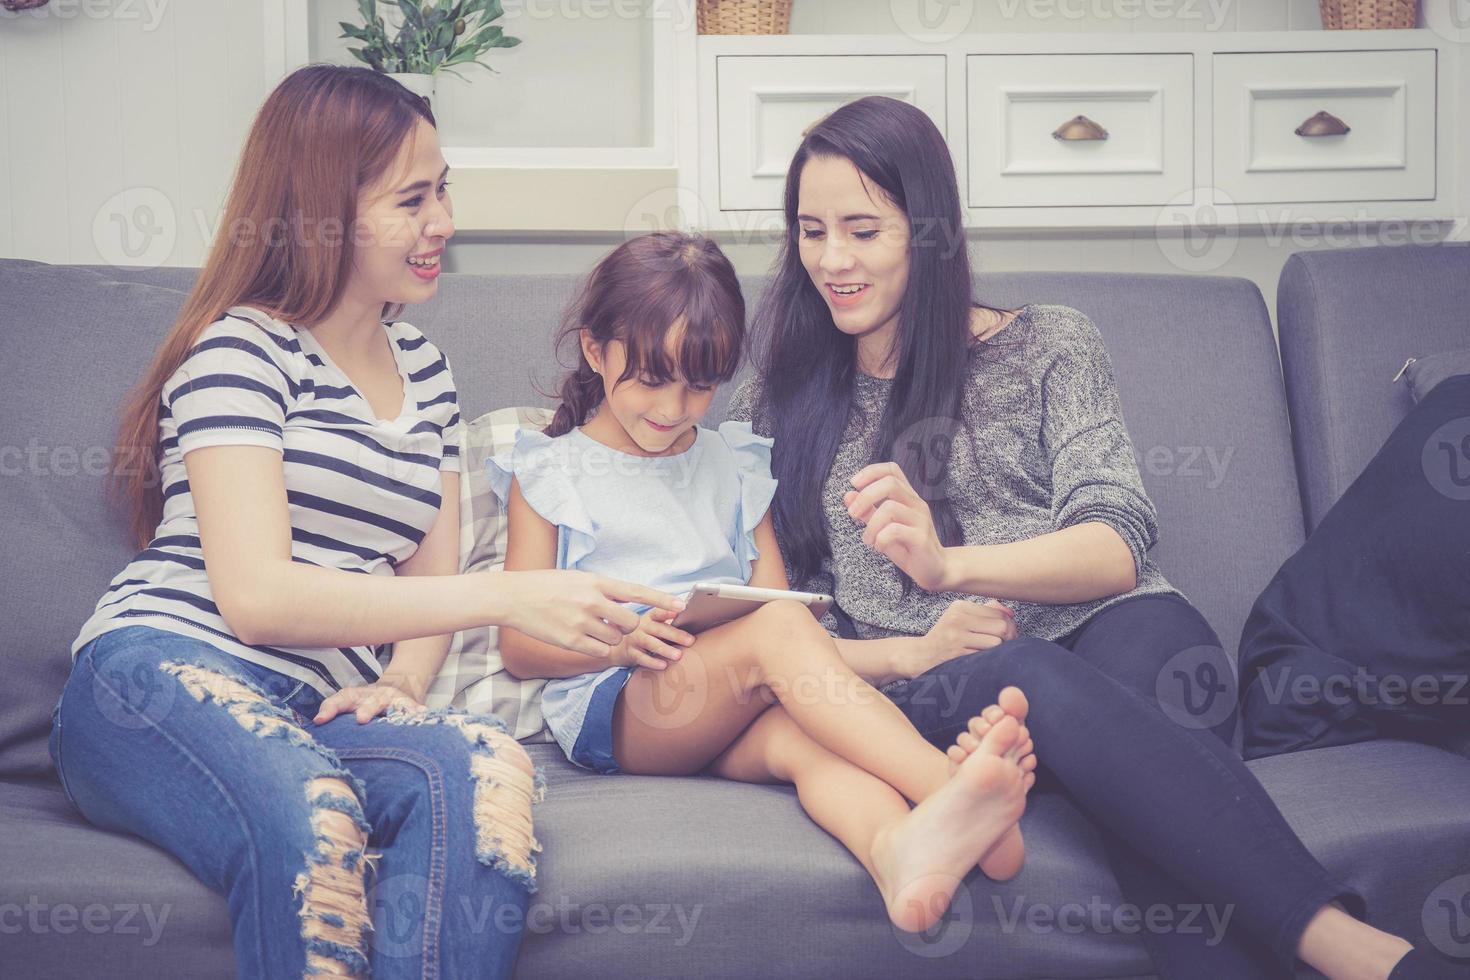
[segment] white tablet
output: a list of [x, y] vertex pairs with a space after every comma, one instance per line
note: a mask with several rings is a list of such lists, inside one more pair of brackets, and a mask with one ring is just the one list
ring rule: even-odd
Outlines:
[[694, 634], [744, 616], [766, 602], [782, 599], [795, 600], [807, 606], [816, 618], [823, 616], [833, 603], [832, 596], [803, 592], [714, 583], [698, 583], [687, 597], [687, 604], [671, 624]]

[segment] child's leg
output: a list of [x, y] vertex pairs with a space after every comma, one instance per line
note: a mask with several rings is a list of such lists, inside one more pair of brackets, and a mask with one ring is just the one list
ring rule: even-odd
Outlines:
[[1019, 739], [1019, 726], [1011, 719], [994, 726], [958, 766], [948, 783], [913, 811], [891, 786], [816, 743], [780, 705], [764, 712], [709, 768], [721, 777], [750, 782], [791, 782], [807, 815], [846, 846], [871, 874], [883, 897], [891, 922], [908, 931], [924, 931], [940, 920], [960, 883], [986, 851], [1013, 829], [1025, 806], [1022, 768], [1007, 757]]
[[663, 670], [636, 669], [620, 696], [614, 719], [615, 755], [624, 771], [651, 774], [684, 774], [701, 771], [769, 704], [768, 693], [779, 699], [790, 715], [817, 743], [888, 783], [911, 801], [922, 801], [949, 781], [949, 763], [944, 753], [924, 740], [900, 709], [847, 666], [832, 640], [806, 607], [793, 601], [776, 601], [734, 622], [703, 632], [676, 663]]

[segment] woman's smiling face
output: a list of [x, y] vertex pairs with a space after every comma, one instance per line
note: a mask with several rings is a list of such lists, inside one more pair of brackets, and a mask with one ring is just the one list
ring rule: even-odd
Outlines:
[[816, 156], [807, 161], [800, 174], [798, 194], [799, 253], [803, 266], [830, 309], [833, 322], [844, 334], [858, 338], [862, 347], [887, 356], [908, 278], [911, 231], [906, 214], [875, 184], [865, 178], [851, 161], [842, 157]]

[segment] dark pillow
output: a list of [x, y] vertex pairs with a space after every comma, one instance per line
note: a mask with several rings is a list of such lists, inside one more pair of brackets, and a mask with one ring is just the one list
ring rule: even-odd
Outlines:
[[1445, 352], [1418, 358], [1410, 358], [1406, 363], [1402, 372], [1408, 381], [1413, 399], [1416, 404], [1424, 398], [1427, 393], [1442, 381], [1453, 376], [1470, 373], [1470, 349]]

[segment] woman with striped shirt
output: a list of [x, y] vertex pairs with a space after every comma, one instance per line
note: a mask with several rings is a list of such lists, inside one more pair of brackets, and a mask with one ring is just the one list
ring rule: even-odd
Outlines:
[[[266, 100], [248, 136], [217, 240], [183, 310], [122, 418], [118, 469], [140, 550], [103, 596], [73, 645], [74, 668], [54, 715], [50, 750], [69, 798], [89, 822], [146, 838], [173, 854], [230, 903], [238, 976], [507, 976], [513, 965], [536, 861], [529, 806], [542, 787], [528, 757], [496, 718], [422, 704], [455, 631], [497, 624], [601, 657], [639, 622], [620, 602], [680, 608], [673, 596], [577, 572], [458, 574], [458, 400], [449, 361], [416, 328], [395, 319], [404, 304], [430, 300], [453, 223], [444, 165], [429, 107], [397, 83], [367, 69], [311, 65], [292, 74]], [[493, 930], [476, 917], [497, 908]], [[385, 669], [375, 649], [394, 647]]]

